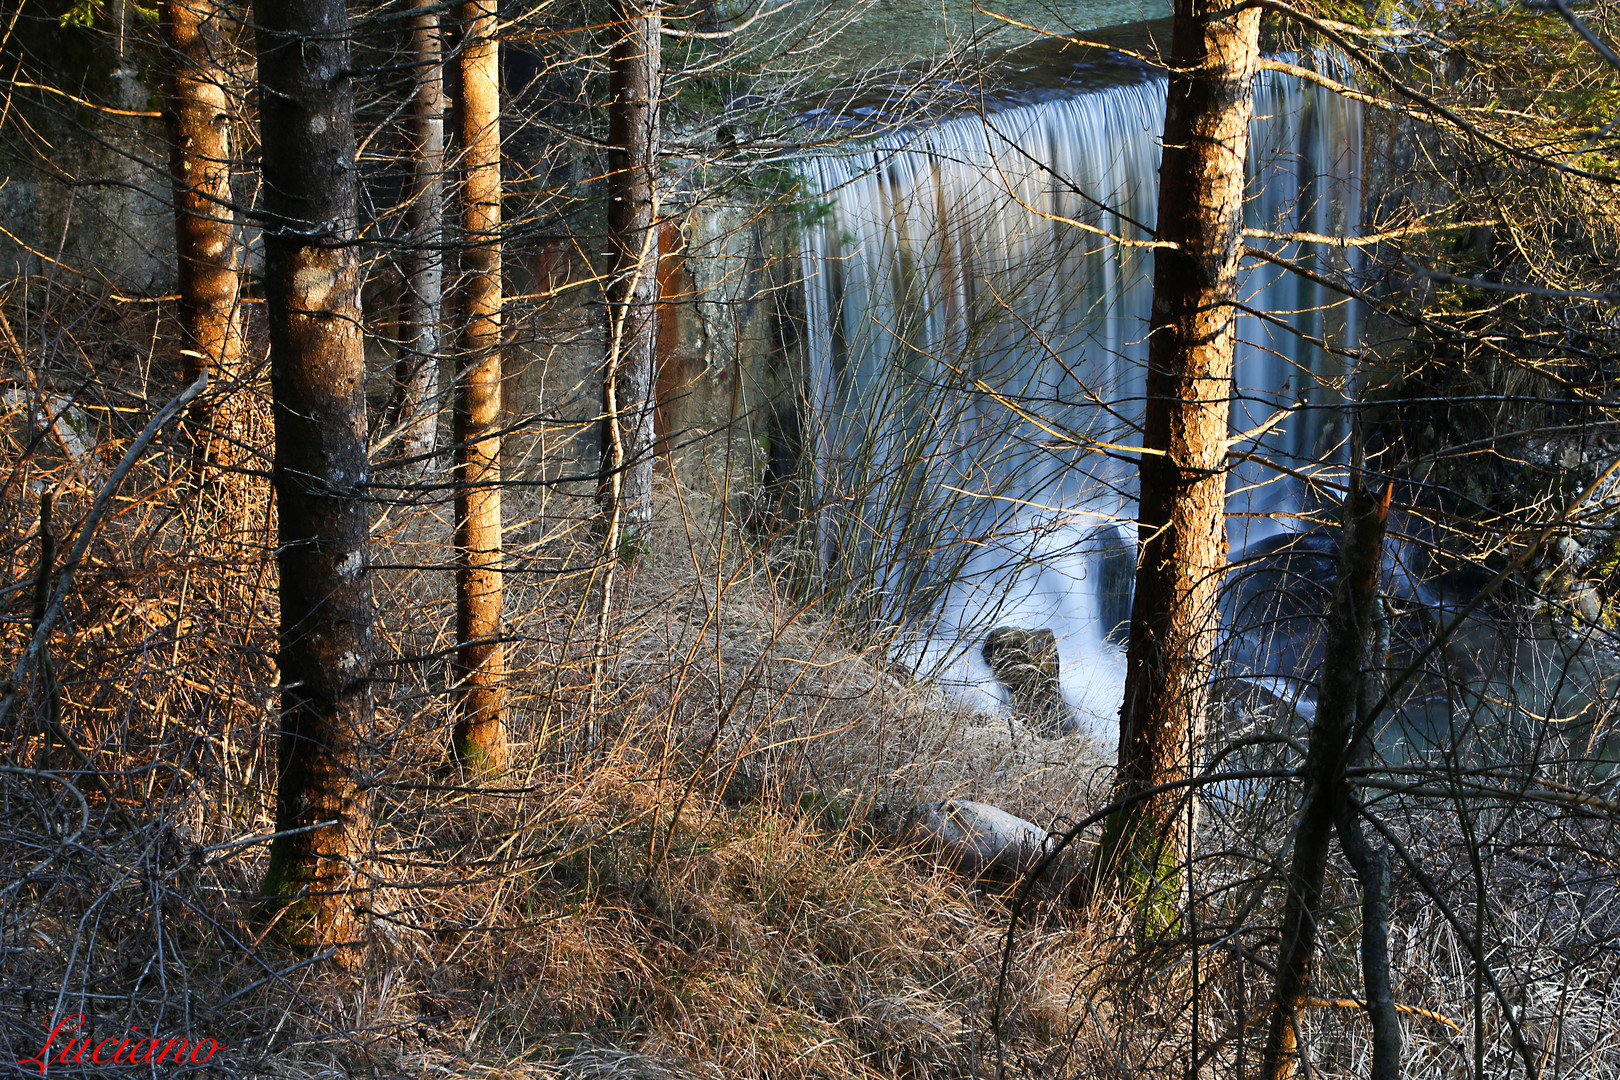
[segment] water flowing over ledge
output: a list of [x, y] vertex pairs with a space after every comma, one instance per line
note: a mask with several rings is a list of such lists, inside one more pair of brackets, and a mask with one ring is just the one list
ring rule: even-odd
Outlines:
[[[818, 517], [817, 548], [827, 584], [861, 617], [900, 629], [896, 657], [990, 709], [1005, 698], [976, 646], [993, 626], [1051, 627], [1058, 634], [1066, 696], [1086, 727], [1105, 740], [1116, 737], [1123, 664], [1117, 636], [1128, 613], [1135, 547], [1135, 459], [1144, 377], [1165, 82], [1151, 81], [952, 121], [801, 166], [819, 202], [803, 243]], [[1273, 466], [1306, 471], [1338, 461], [1344, 439], [1342, 403], [1347, 372], [1336, 351], [1356, 342], [1356, 311], [1344, 297], [1259, 260], [1249, 260], [1243, 287], [1232, 419], [1234, 436], [1265, 427], [1263, 435], [1234, 440], [1240, 460], [1229, 483], [1229, 531], [1235, 548], [1290, 526], [1305, 506], [1303, 486]], [[1273, 232], [1350, 236], [1360, 224], [1361, 118], [1356, 105], [1290, 77], [1267, 72], [1256, 80], [1247, 225]], [[1353, 271], [1345, 248], [1267, 240], [1272, 250], [1334, 275]]]

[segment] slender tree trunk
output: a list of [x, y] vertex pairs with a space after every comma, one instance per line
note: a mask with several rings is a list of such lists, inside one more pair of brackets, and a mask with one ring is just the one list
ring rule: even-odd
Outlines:
[[257, 0], [255, 7], [264, 184], [266, 293], [276, 445], [274, 480], [279, 530], [281, 728], [278, 757], [277, 830], [306, 830], [273, 841], [264, 892], [294, 902], [277, 906], [279, 935], [285, 940], [334, 948], [340, 963], [357, 964], [366, 924], [364, 855], [372, 820], [364, 773], [372, 729], [372, 602], [368, 570], [367, 435], [357, 249], [356, 170], [348, 17], [343, 0]]
[[1372, 1029], [1372, 1058], [1368, 1080], [1399, 1080], [1403, 1038], [1399, 1015], [1395, 1004], [1391, 974], [1389, 934], [1391, 876], [1389, 851], [1381, 844], [1375, 845], [1367, 839], [1360, 825], [1355, 807], [1347, 801], [1340, 811], [1336, 827], [1341, 845], [1363, 889], [1361, 955], [1366, 1006]]
[[[1176, 246], [1157, 248], [1140, 475], [1139, 553], [1129, 641], [1119, 749], [1119, 792], [1126, 797], [1193, 774], [1205, 734], [1210, 662], [1218, 620], [1217, 593], [1226, 565], [1225, 467], [1232, 374], [1248, 131], [1258, 50], [1259, 10], [1225, 14], [1217, 0], [1176, 0], [1160, 192], [1158, 239]], [[1141, 904], [1146, 921], [1167, 926], [1172, 918], [1189, 829], [1191, 794], [1180, 791], [1141, 801], [1107, 823], [1097, 872], [1116, 876], [1125, 893]]]
[[608, 234], [611, 266], [607, 289], [607, 354], [603, 379], [603, 476], [601, 502], [609, 527], [609, 548], [617, 551], [627, 539], [635, 550], [650, 524], [653, 471], [657, 273], [657, 195], [655, 181], [659, 141], [661, 7], [653, 0], [615, 0], [612, 10], [615, 36], [610, 58]]
[[453, 746], [459, 760], [475, 774], [492, 774], [506, 768], [506, 669], [501, 635], [503, 606], [501, 468], [502, 355], [501, 146], [496, 0], [467, 0], [453, 7], [452, 61], [447, 71], [454, 108], [452, 132], [460, 225], [460, 262], [453, 299], [453, 347], [457, 363], [455, 419], [458, 654], [456, 668], [458, 715]]
[[1299, 1058], [1297, 1018], [1308, 988], [1314, 957], [1316, 927], [1332, 831], [1344, 812], [1347, 793], [1346, 778], [1377, 598], [1377, 585], [1389, 504], [1361, 488], [1353, 471], [1351, 489], [1345, 504], [1338, 581], [1329, 613], [1318, 694], [1318, 705], [1305, 762], [1305, 787], [1291, 857], [1274, 996], [1262, 1066], [1264, 1080], [1288, 1080]]
[[[1390, 853], [1385, 843], [1369, 840], [1362, 829], [1353, 785], [1347, 784], [1347, 794], [1336, 824], [1340, 844], [1362, 888], [1361, 958], [1365, 1001], [1372, 1032], [1372, 1057], [1368, 1080], [1399, 1080], [1403, 1047], [1403, 1033], [1394, 997], [1389, 934], [1391, 879]], [[1378, 717], [1372, 714], [1386, 687], [1385, 667], [1390, 649], [1391, 630], [1386, 607], [1380, 597], [1374, 600], [1370, 653], [1361, 682], [1356, 737], [1350, 756], [1352, 766], [1366, 762]]]
[[437, 0], [412, 0], [406, 53], [416, 65], [416, 85], [405, 118], [405, 133], [413, 172], [403, 222], [409, 245], [402, 261], [404, 272], [403, 325], [396, 367], [396, 383], [391, 422], [401, 428], [399, 453], [406, 458], [424, 459], [433, 452], [437, 439], [439, 404], [439, 356], [443, 266], [442, 239], [443, 224], [442, 177], [444, 166], [444, 105], [441, 80], [442, 64]]
[[[162, 0], [160, 18], [168, 70], [164, 90], [174, 199], [180, 313], [185, 339], [182, 370], [188, 384], [206, 371], [212, 376], [233, 373], [240, 367], [242, 330], [239, 296], [241, 246], [230, 184], [233, 157], [229, 111], [222, 58], [220, 24], [224, 13], [220, 0]], [[200, 464], [212, 458], [213, 395], [205, 395], [192, 404], [190, 420]]]

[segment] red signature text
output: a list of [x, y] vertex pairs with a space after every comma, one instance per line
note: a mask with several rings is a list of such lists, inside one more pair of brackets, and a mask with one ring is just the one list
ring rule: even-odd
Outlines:
[[[203, 1064], [230, 1047], [207, 1037], [191, 1042], [183, 1038], [163, 1039], [156, 1035], [143, 1038], [135, 1027], [130, 1028], [132, 1035], [112, 1036], [97, 1041], [91, 1035], [80, 1033], [86, 1021], [83, 1014], [72, 1014], [53, 1023], [50, 1017], [44, 1018], [44, 1026], [49, 1033], [37, 1057], [19, 1060], [19, 1066], [35, 1066], [43, 1077], [53, 1062], [52, 1050], [55, 1045], [54, 1064], [124, 1064], [142, 1066], [156, 1065]], [[65, 1035], [66, 1042], [58, 1042]]]

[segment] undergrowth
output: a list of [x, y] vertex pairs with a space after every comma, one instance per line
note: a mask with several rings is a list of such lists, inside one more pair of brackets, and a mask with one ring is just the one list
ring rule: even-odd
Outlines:
[[[1037, 891], [1004, 955], [1015, 886], [964, 880], [901, 832], [903, 813], [920, 802], [969, 795], [1060, 830], [1106, 802], [1108, 751], [1079, 738], [1051, 741], [959, 706], [853, 639], [785, 582], [783, 560], [727, 519], [724, 502], [666, 480], [650, 554], [620, 574], [605, 637], [599, 641], [600, 543], [560, 495], [509, 494], [512, 772], [477, 786], [452, 766], [445, 655], [454, 637], [442, 486], [379, 497], [374, 514], [378, 649], [368, 964], [351, 979], [274, 944], [254, 912], [274, 821], [275, 585], [261, 369], [220, 381], [222, 452], [199, 487], [184, 431], [164, 432], [129, 479], [78, 570], [48, 649], [54, 678], [29, 677], [0, 737], [0, 1028], [12, 1062], [37, 1055], [53, 1018], [80, 1016], [97, 1039], [128, 1031], [228, 1044], [202, 1071], [233, 1076], [905, 1077], [1243, 1075], [1256, 1065], [1294, 796], [1287, 782], [1211, 789], [1177, 923], [1146, 939], [1125, 911], [1073, 912], [1054, 891]], [[1468, 1075], [1478, 1047], [1491, 1076], [1520, 1069], [1501, 1009], [1477, 976], [1481, 949], [1549, 1075], [1619, 1076], [1612, 812], [1578, 800], [1558, 814], [1491, 805], [1417, 791], [1381, 794], [1376, 808], [1451, 905], [1446, 919], [1413, 873], [1396, 869], [1397, 1000], [1407, 1008], [1409, 1075]], [[4, 648], [13, 665], [32, 629], [42, 490], [55, 492], [52, 532], [65, 552], [108, 469], [156, 407], [179, 389], [164, 373], [175, 333], [158, 309], [116, 309], [59, 285], [44, 298], [18, 284], [0, 302], [12, 331], [5, 356], [3, 542]], [[1355, 883], [1334, 868], [1316, 994], [1305, 1021], [1315, 1076], [1361, 1075], [1369, 1042], [1359, 1009]], [[50, 1075], [128, 1075], [129, 1066], [52, 1061]], [[83, 428], [77, 443], [40, 418], [43, 404]], [[1291, 748], [1276, 742], [1261, 766], [1289, 767]]]

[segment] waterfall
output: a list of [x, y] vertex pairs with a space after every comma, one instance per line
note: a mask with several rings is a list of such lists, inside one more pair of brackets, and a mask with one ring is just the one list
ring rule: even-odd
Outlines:
[[[1134, 490], [1151, 289], [1152, 251], [1144, 243], [1155, 220], [1165, 82], [1149, 80], [1059, 100], [962, 117], [801, 165], [816, 202], [803, 241], [818, 553], [827, 582], [859, 617], [897, 629], [896, 657], [985, 707], [1004, 699], [976, 646], [993, 626], [1051, 627], [1058, 635], [1066, 695], [1082, 721], [1103, 739], [1115, 738], [1123, 672], [1119, 635], [1127, 615], [1135, 547]], [[1235, 547], [1291, 526], [1307, 505], [1299, 474], [1333, 461], [1341, 451], [1345, 369], [1335, 350], [1356, 341], [1356, 311], [1341, 295], [1251, 258], [1240, 296], [1252, 313], [1240, 319], [1232, 425], [1235, 436], [1275, 422], [1233, 448], [1255, 455], [1234, 470], [1229, 488], [1229, 532]], [[1252, 229], [1344, 236], [1359, 223], [1360, 117], [1354, 104], [1290, 77], [1266, 73], [1257, 79], [1246, 220]], [[1339, 273], [1350, 269], [1344, 247], [1250, 240], [1290, 258]]]

